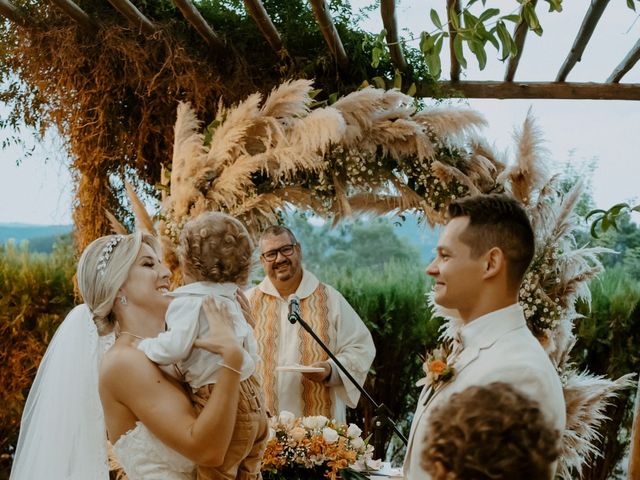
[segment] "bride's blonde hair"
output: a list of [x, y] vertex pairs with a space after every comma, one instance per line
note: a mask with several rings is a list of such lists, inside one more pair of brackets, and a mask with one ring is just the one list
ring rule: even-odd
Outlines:
[[111, 235], [100, 237], [87, 246], [78, 262], [77, 275], [78, 287], [86, 305], [91, 310], [99, 335], [105, 335], [113, 331], [115, 324], [115, 319], [111, 312], [119, 289], [124, 283], [143, 243], [149, 245], [155, 252], [159, 253], [159, 245], [154, 236], [140, 232], [136, 232], [129, 235]]

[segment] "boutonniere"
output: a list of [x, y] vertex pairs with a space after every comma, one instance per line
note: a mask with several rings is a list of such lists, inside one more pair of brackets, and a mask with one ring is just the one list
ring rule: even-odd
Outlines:
[[452, 351], [452, 345], [450, 341], [442, 344], [431, 352], [427, 354], [423, 364], [423, 369], [426, 375], [415, 384], [420, 387], [425, 386], [431, 387], [431, 391], [425, 402], [425, 405], [436, 390], [454, 378], [455, 374], [455, 369], [453, 364]]

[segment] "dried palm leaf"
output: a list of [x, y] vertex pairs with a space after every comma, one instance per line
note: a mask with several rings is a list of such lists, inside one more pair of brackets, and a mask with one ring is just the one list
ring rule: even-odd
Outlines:
[[157, 233], [153, 221], [142, 202], [129, 182], [125, 181], [125, 186], [132, 208], [134, 216], [136, 230], [141, 231], [157, 237]]
[[580, 477], [584, 466], [590, 459], [599, 454], [595, 443], [599, 436], [597, 428], [606, 418], [604, 409], [619, 392], [634, 385], [633, 378], [635, 374], [626, 375], [614, 381], [602, 377], [589, 374], [585, 372], [581, 373], [570, 371], [567, 373], [564, 393], [567, 410], [567, 418], [566, 429], [562, 438], [561, 450], [558, 473], [561, 478], [568, 480], [574, 478], [573, 473]]
[[127, 230], [117, 219], [112, 213], [105, 209], [105, 214], [111, 226], [112, 230], [115, 234], [126, 235], [130, 233]]
[[540, 188], [547, 178], [544, 158], [547, 154], [546, 150], [543, 146], [543, 135], [534, 120], [530, 110], [523, 125], [522, 129], [513, 135], [517, 145], [516, 160], [515, 165], [505, 171], [506, 178], [510, 183], [512, 195], [526, 206], [529, 206], [532, 200], [531, 196], [535, 189]]

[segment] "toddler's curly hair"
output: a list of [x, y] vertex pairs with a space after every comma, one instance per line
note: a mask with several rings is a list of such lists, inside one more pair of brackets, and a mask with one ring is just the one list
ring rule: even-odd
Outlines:
[[422, 466], [436, 480], [511, 480], [516, 479], [551, 480], [551, 465], [559, 456], [558, 433], [545, 419], [538, 403], [515, 390], [512, 386], [503, 382], [495, 382], [484, 386], [474, 386], [452, 395], [448, 402], [434, 409], [431, 415], [422, 457]]
[[240, 285], [245, 284], [248, 280], [253, 263], [252, 255], [254, 249], [252, 241], [246, 229], [242, 223], [229, 215], [219, 212], [206, 212], [185, 223], [180, 236], [180, 241], [177, 251], [182, 271], [197, 281], [207, 281], [219, 283], [230, 282]]

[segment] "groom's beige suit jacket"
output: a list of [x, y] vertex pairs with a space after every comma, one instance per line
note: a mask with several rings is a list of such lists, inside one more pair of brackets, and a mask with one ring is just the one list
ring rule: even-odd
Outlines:
[[404, 477], [409, 480], [429, 480], [429, 475], [421, 468], [421, 459], [424, 447], [424, 442], [430, 415], [434, 408], [440, 404], [445, 403], [452, 394], [471, 386], [484, 385], [498, 381], [508, 383], [539, 403], [548, 421], [562, 434], [566, 421], [566, 411], [561, 382], [555, 369], [543, 348], [527, 327], [522, 308], [516, 304], [478, 318], [462, 328], [461, 333], [464, 348], [454, 363], [455, 375], [449, 383], [442, 385], [429, 397], [431, 388], [427, 385], [422, 389], [412, 423], [404, 466]]

